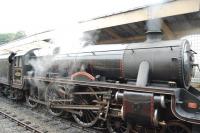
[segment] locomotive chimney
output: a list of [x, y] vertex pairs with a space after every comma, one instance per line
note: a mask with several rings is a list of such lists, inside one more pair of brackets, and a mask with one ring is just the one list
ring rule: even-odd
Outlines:
[[146, 25], [147, 29], [146, 36], [146, 42], [152, 42], [161, 41], [163, 36], [162, 34], [161, 27], [161, 23], [160, 19], [152, 19], [148, 21], [147, 21]]

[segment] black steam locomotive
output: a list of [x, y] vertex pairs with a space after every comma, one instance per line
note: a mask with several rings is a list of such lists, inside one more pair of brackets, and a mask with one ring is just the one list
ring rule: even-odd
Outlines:
[[103, 127], [107, 125], [109, 132], [123, 133], [124, 132], [146, 132], [159, 131], [164, 133], [177, 132], [191, 133], [199, 131], [200, 117], [200, 92], [189, 84], [193, 75], [194, 60], [193, 55], [195, 52], [191, 49], [188, 40], [180, 40], [164, 41], [160, 40], [160, 33], [155, 32], [148, 34], [146, 42], [140, 43], [105, 45], [95, 45], [87, 46], [77, 52], [58, 54], [58, 49], [51, 55], [42, 56], [37, 54], [42, 52], [37, 49], [26, 51], [20, 51], [16, 53], [0, 55], [0, 80], [2, 92], [12, 99], [21, 99], [25, 97], [28, 105], [33, 108], [40, 104], [46, 105], [51, 114], [58, 116], [65, 112], [70, 113], [73, 117], [75, 121], [84, 127], [96, 126]]

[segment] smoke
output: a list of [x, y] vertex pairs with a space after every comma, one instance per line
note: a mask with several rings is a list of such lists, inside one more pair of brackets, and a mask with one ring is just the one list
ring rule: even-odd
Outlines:
[[[34, 71], [34, 76], [46, 76], [46, 74], [49, 69], [52, 65], [53, 63], [54, 65], [54, 58], [49, 56], [45, 56], [47, 57], [39, 57], [35, 59], [31, 59], [29, 62], [29, 63], [33, 68]], [[29, 73], [32, 75], [33, 73]]]
[[[53, 33], [53, 43], [52, 47], [47, 48], [42, 50], [35, 51], [35, 53], [34, 53], [36, 57], [30, 59], [29, 62], [33, 69], [28, 72], [27, 74], [32, 77], [57, 78], [70, 78], [70, 77], [73, 73], [79, 71], [83, 71], [80, 69], [85, 69], [83, 65], [82, 67], [79, 58], [75, 55], [77, 54], [70, 55], [70, 53], [78, 53], [85, 47], [89, 45], [95, 45], [95, 44], [98, 39], [99, 33], [101, 32], [97, 31], [85, 32], [81, 30], [80, 29], [79, 24], [74, 20], [70, 20], [64, 24], [64, 22], [63, 22], [58, 26], [56, 28], [54, 32]], [[44, 82], [42, 82], [35, 80], [30, 80], [29, 83], [34, 86], [38, 86], [39, 95], [41, 99], [44, 99], [44, 95], [45, 91], [48, 86], [48, 84]], [[34, 88], [30, 91], [34, 92]]]
[[63, 29], [59, 29], [55, 30], [53, 37], [54, 43], [53, 47], [55, 48], [58, 47], [60, 48], [60, 52], [61, 54], [77, 52], [81, 50], [84, 47], [90, 45], [95, 45], [97, 40], [98, 40], [100, 31], [96, 30], [88, 32], [81, 31], [78, 24], [75, 23], [71, 25], [73, 26], [66, 29], [67, 30]]
[[149, 18], [146, 23], [146, 31], [147, 29], [146, 41], [148, 42], [161, 41], [163, 37], [161, 32], [162, 26], [162, 19], [157, 17], [159, 17], [159, 11], [163, 9], [161, 9], [162, 5], [161, 5], [163, 1], [165, 0], [161, 1], [161, 4], [153, 5], [148, 7], [148, 18]]
[[99, 38], [99, 36], [100, 30], [96, 30], [92, 31], [83, 33], [83, 36], [81, 38], [81, 44], [82, 42], [81, 46], [83, 47], [91, 45], [95, 45], [97, 41]]
[[[162, 27], [162, 19], [160, 18], [158, 18], [158, 14], [161, 9], [161, 4], [153, 6], [149, 6], [148, 9], [148, 17], [149, 19], [146, 23], [147, 32], [148, 31], [160, 31]], [[164, 3], [164, 0], [163, 1]]]

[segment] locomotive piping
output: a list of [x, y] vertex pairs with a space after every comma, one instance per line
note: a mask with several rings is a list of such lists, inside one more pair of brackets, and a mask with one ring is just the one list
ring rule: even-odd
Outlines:
[[163, 95], [159, 96], [154, 96], [155, 103], [160, 105], [162, 108], [166, 108], [165, 96]]
[[147, 29], [146, 36], [146, 42], [150, 42], [148, 43], [159, 41], [163, 40], [162, 39], [162, 35], [163, 37], [162, 32], [160, 28], [161, 27], [157, 25], [161, 25], [161, 21], [158, 19], [153, 19], [148, 21], [147, 21], [146, 25]]
[[136, 86], [142, 86], [143, 87], [147, 85], [149, 74], [150, 65], [149, 64], [147, 61], [143, 61], [142, 63], [141, 61], [139, 68], [137, 77]]
[[122, 60], [119, 61], [119, 65], [121, 66], [119, 66], [121, 78], [124, 78], [124, 70], [123, 61], [123, 57]]

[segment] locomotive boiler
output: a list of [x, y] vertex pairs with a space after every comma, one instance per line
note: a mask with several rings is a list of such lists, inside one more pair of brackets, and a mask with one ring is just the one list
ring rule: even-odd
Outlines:
[[[194, 54], [190, 47], [188, 40], [177, 40], [175, 41], [154, 41], [141, 43], [125, 44], [104, 45], [94, 46], [89, 46], [83, 49], [76, 54], [72, 53], [67, 54], [64, 58], [65, 60], [69, 60], [68, 62], [76, 63], [78, 65], [83, 65], [78, 67], [80, 68], [83, 67], [85, 72], [86, 71], [92, 75], [99, 75], [111, 80], [126, 82], [137, 82], [137, 84], [145, 86], [148, 84], [167, 84], [170, 82], [176, 83], [177, 87], [182, 87], [188, 89], [190, 85], [191, 78], [193, 74], [193, 67], [194, 63], [193, 54]], [[73, 56], [76, 60], [75, 62], [69, 61]]]

